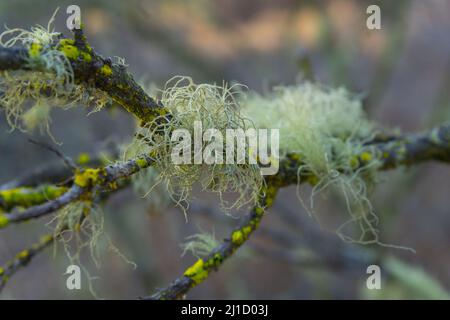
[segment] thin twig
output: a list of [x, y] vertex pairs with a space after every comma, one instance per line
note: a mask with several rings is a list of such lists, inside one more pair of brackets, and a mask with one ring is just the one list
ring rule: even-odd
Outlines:
[[60, 151], [56, 148], [47, 143], [41, 141], [37, 141], [33, 139], [29, 138], [28, 139], [29, 142], [34, 144], [47, 150], [54, 153], [63, 160], [67, 167], [73, 170], [74, 171], [78, 169], [78, 167], [71, 158], [65, 155]]

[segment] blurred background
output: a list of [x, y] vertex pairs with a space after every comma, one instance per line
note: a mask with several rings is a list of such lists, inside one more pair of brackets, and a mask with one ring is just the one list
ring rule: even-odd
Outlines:
[[[75, 1], [0, 0], [0, 26], [28, 28], [36, 24], [46, 25], [55, 9], [61, 7], [56, 19], [56, 29], [69, 36], [65, 25], [67, 5], [80, 5], [86, 34], [94, 49], [103, 55], [124, 57], [131, 73], [140, 81], [162, 87], [167, 80], [176, 75], [191, 76], [195, 82], [222, 83], [223, 80], [245, 84], [251, 89], [263, 92], [279, 84], [289, 85], [310, 77], [330, 86], [344, 86], [363, 97], [364, 106], [371, 118], [386, 126], [414, 132], [427, 129], [450, 118], [450, 19], [450, 0], [386, 1], [337, 0], [331, 1], [258, 0], [130, 1]], [[379, 246], [350, 245], [341, 241], [333, 231], [348, 218], [342, 199], [333, 194], [316, 199], [316, 209], [321, 226], [305, 212], [297, 198], [295, 186], [282, 190], [260, 229], [252, 239], [203, 284], [192, 290], [187, 297], [194, 299], [336, 299], [449, 298], [450, 286], [450, 166], [434, 163], [384, 173], [372, 199], [379, 218], [380, 237], [383, 242], [413, 248], [416, 252]], [[199, 193], [188, 213], [188, 223], [180, 210], [143, 197], [129, 188], [110, 197], [104, 207], [107, 234], [118, 249], [139, 267], [135, 270], [115, 253], [104, 249], [99, 270], [85, 254], [83, 261], [92, 276], [98, 276], [93, 285], [99, 297], [120, 299], [135, 298], [153, 293], [156, 288], [166, 286], [196, 259], [190, 253], [183, 254], [182, 244], [188, 236], [201, 232], [213, 233], [219, 241], [226, 236], [237, 220], [218, 212], [216, 197]], [[112, 143], [121, 144], [129, 142], [136, 124], [129, 115], [119, 111], [95, 113], [86, 117], [87, 110], [75, 108], [52, 113], [51, 130], [64, 153], [75, 158], [82, 152], [95, 152]], [[63, 251], [47, 249], [13, 277], [0, 295], [1, 299], [92, 299], [84, 277], [81, 290], [67, 291], [65, 271], [69, 262]], [[43, 164], [60, 161], [51, 153], [26, 141], [29, 136], [46, 141], [49, 136], [10, 130], [2, 114], [0, 122], [0, 184]], [[12, 227], [0, 231], [0, 266], [49, 229], [41, 222], [34, 221]], [[368, 290], [366, 267], [373, 263], [380, 264], [383, 277], [381, 290]], [[381, 30], [367, 30], [366, 25], [366, 9], [372, 3], [381, 7]], [[305, 186], [301, 190], [307, 197], [309, 189]]]

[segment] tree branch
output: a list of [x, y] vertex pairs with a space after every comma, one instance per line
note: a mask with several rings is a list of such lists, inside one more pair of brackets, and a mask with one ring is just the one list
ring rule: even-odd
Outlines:
[[274, 185], [268, 185], [260, 199], [259, 205], [255, 206], [251, 211], [242, 218], [238, 226], [232, 232], [229, 237], [224, 240], [220, 245], [213, 249], [209, 255], [203, 259], [197, 260], [192, 266], [187, 269], [182, 276], [174, 280], [167, 288], [159, 290], [154, 295], [142, 298], [146, 299], [156, 300], [179, 299], [183, 297], [188, 291], [204, 281], [208, 277], [211, 272], [216, 270], [240, 247], [248, 240], [250, 236], [258, 227], [266, 209], [271, 206], [278, 190], [278, 187]]
[[[70, 62], [75, 76], [75, 82], [93, 86], [107, 93], [113, 100], [138, 118], [143, 122], [149, 122], [162, 115], [166, 115], [168, 112], [161, 104], [151, 97], [137, 84], [133, 78], [126, 70], [124, 66], [112, 63], [111, 59], [105, 58], [93, 50], [87, 42], [82, 30], [74, 30], [74, 40], [62, 38], [49, 49], [59, 50], [64, 53]], [[0, 47], [0, 71], [13, 70], [17, 70], [21, 69], [26, 70], [43, 71], [41, 66], [29, 63], [29, 53], [27, 49], [22, 47], [14, 47], [10, 48]]]
[[34, 256], [41, 252], [46, 248], [53, 243], [54, 238], [52, 234], [49, 234], [42, 236], [40, 240], [27, 249], [23, 250], [17, 254], [14, 258], [9, 261], [2, 267], [0, 267], [0, 293], [4, 287], [9, 280], [11, 276], [15, 274], [18, 270], [28, 265], [28, 264]]
[[23, 187], [6, 190], [0, 190], [0, 209], [7, 211], [12, 209], [18, 206], [25, 208], [38, 205], [54, 199], [58, 197], [62, 194], [67, 191], [67, 187], [62, 187], [51, 185], [41, 185], [41, 186], [34, 188]]
[[[154, 294], [143, 299], [180, 299], [191, 289], [205, 280], [211, 271], [215, 270], [244, 243], [258, 226], [263, 216], [264, 211], [262, 206], [270, 207], [274, 201], [278, 188], [295, 183], [310, 181], [313, 177], [312, 173], [304, 172], [299, 178], [298, 173], [299, 168], [303, 165], [300, 154], [289, 154], [280, 164], [280, 170], [276, 175], [266, 177], [267, 187], [266, 194], [262, 199], [261, 206], [256, 206], [251, 212], [242, 218], [238, 227], [232, 232], [230, 237], [226, 239], [204, 259], [200, 259], [184, 272], [182, 276], [174, 280], [167, 288], [159, 290]], [[428, 160], [434, 160], [450, 162], [450, 125], [443, 125], [425, 133], [403, 137], [396, 140], [389, 139], [388, 142], [370, 145], [362, 152], [356, 155], [361, 166], [377, 159], [381, 162], [380, 170], [392, 169], [398, 166], [415, 164]]]
[[77, 173], [74, 178], [74, 182], [70, 189], [59, 197], [43, 204], [31, 207], [26, 210], [21, 212], [0, 214], [0, 228], [5, 227], [11, 223], [17, 223], [44, 216], [50, 213], [54, 212], [70, 203], [80, 199], [83, 195], [87, 195], [95, 190], [102, 189], [114, 189], [114, 184], [117, 180], [125, 178], [141, 170], [148, 167], [153, 163], [153, 159], [148, 156], [144, 155], [137, 159], [111, 165], [102, 168], [94, 169], [86, 169]]

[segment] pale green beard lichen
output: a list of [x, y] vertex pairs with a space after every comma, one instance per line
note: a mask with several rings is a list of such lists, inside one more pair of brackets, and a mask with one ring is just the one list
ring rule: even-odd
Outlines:
[[[81, 252], [85, 247], [89, 248], [90, 256], [97, 266], [99, 266], [99, 241], [103, 233], [104, 221], [103, 212], [93, 205], [91, 201], [77, 201], [66, 206], [57, 212], [55, 216], [48, 224], [54, 224], [54, 235], [55, 239], [59, 239], [71, 262], [79, 262]], [[70, 245], [74, 244], [74, 248]]]
[[[167, 189], [167, 185], [161, 180], [161, 175], [154, 167], [150, 167], [140, 171], [140, 172], [132, 176], [132, 180], [133, 190], [139, 195], [146, 199], [146, 204], [149, 211], [156, 212], [161, 212], [168, 208], [171, 202]], [[148, 192], [152, 194], [152, 197], [147, 197]]]
[[181, 245], [181, 247], [183, 250], [182, 257], [188, 252], [192, 253], [196, 257], [200, 259], [205, 257], [211, 253], [211, 251], [219, 245], [219, 241], [215, 237], [214, 233], [208, 233], [204, 232], [189, 236], [186, 238], [186, 242]]
[[[0, 45], [7, 47], [11, 47], [15, 45], [19, 42], [21, 44], [28, 44], [30, 45], [34, 42], [42, 46], [48, 45], [52, 43], [57, 36], [59, 36], [59, 32], [55, 32], [53, 25], [58, 9], [57, 9], [52, 16], [49, 21], [46, 28], [40, 25], [35, 26], [30, 29], [30, 31], [23, 29], [18, 28], [12, 29], [7, 29], [0, 37]], [[2, 37], [10, 36], [10, 39], [4, 41]]]
[[[74, 73], [69, 60], [63, 50], [58, 50], [56, 46], [60, 34], [54, 31], [52, 26], [56, 12], [48, 23], [47, 29], [41, 26], [32, 27], [30, 31], [22, 29], [8, 29], [0, 35], [0, 46], [9, 47], [19, 44], [28, 50], [27, 62], [31, 70], [40, 70], [38, 71], [25, 71], [21, 70], [8, 72], [6, 71], [0, 72], [0, 106], [5, 112], [7, 120], [11, 128], [30, 129], [36, 125], [35, 118], [36, 113], [32, 112], [25, 116], [29, 111], [37, 106], [47, 106], [47, 113], [38, 112], [42, 124], [40, 128], [48, 132], [49, 114], [52, 107], [68, 108], [78, 104], [93, 105], [95, 112], [111, 101], [107, 94], [94, 88], [74, 83]], [[41, 118], [46, 114], [48, 118]]]
[[97, 298], [92, 281], [97, 278], [90, 276], [89, 271], [81, 260], [81, 256], [86, 248], [90, 256], [96, 267], [100, 269], [101, 253], [105, 246], [129, 264], [136, 268], [136, 264], [128, 260], [112, 242], [104, 229], [104, 214], [100, 207], [89, 200], [82, 200], [70, 204], [60, 209], [49, 223], [53, 229], [53, 236], [55, 240], [54, 252], [56, 255], [57, 245], [59, 242], [71, 263], [80, 266], [87, 277], [90, 293]]
[[[328, 89], [312, 83], [306, 83], [296, 86], [276, 88], [273, 92], [265, 96], [252, 93], [240, 102], [243, 108], [242, 113], [254, 121], [256, 128], [274, 128], [280, 130], [280, 156], [290, 153], [297, 153], [304, 164], [299, 168], [298, 177], [307, 172], [312, 174], [315, 178], [313, 182], [314, 186], [310, 199], [310, 206], [306, 206], [309, 212], [313, 211], [314, 196], [319, 192], [329, 187], [333, 187], [343, 193], [347, 209], [351, 216], [351, 220], [343, 225], [337, 232], [348, 241], [354, 238], [359, 242], [378, 242], [378, 234], [375, 227], [378, 222], [367, 196], [368, 190], [375, 181], [378, 162], [373, 160], [360, 167], [356, 157], [361, 152], [364, 142], [371, 139], [373, 134], [373, 125], [368, 121], [362, 108], [360, 100], [351, 96], [345, 89]], [[347, 231], [343, 229], [351, 225], [358, 225], [361, 231], [358, 235], [352, 238], [345, 236]], [[302, 198], [299, 194], [300, 201], [304, 203]]]
[[[226, 86], [221, 86], [193, 83], [192, 79], [177, 77], [168, 82], [162, 94], [161, 103], [170, 111], [170, 116], [162, 115], [144, 127], [139, 128], [130, 150], [135, 152], [127, 152], [124, 158], [131, 158], [136, 152], [150, 154], [155, 160], [155, 168], [160, 174], [160, 180], [166, 182], [170, 194], [173, 200], [184, 208], [188, 208], [188, 201], [191, 196], [193, 185], [199, 181], [202, 189], [218, 193], [223, 209], [227, 210], [231, 208], [255, 203], [263, 182], [258, 165], [248, 164], [174, 164], [171, 155], [173, 147], [179, 143], [171, 140], [171, 135], [174, 129], [186, 129], [194, 138], [194, 121], [201, 121], [203, 133], [209, 128], [219, 130], [225, 138], [227, 129], [248, 128], [252, 123], [240, 115], [238, 105], [233, 94], [233, 89]], [[230, 204], [226, 202], [222, 195], [228, 192], [235, 193], [239, 196], [237, 200]], [[208, 143], [203, 141], [202, 151]], [[192, 159], [194, 156], [194, 148], [192, 148]]]
[[45, 131], [50, 134], [50, 125], [51, 121], [50, 116], [50, 108], [47, 104], [37, 103], [24, 113], [21, 117], [21, 119], [27, 130], [33, 130], [37, 128]]
[[248, 94], [241, 102], [243, 115], [251, 118], [257, 128], [278, 128], [280, 132], [280, 153], [300, 152], [315, 172], [327, 171], [330, 167], [330, 163], [335, 161], [331, 154], [332, 150], [340, 152], [343, 148], [342, 143], [349, 144], [359, 143], [371, 137], [373, 129], [372, 125], [367, 119], [359, 99], [353, 98], [344, 88], [334, 89], [327, 89], [316, 84], [306, 83], [295, 86], [275, 88], [273, 92], [264, 96], [254, 93]]
[[[246, 204], [254, 204], [263, 184], [263, 180], [257, 165], [194, 165], [176, 165], [172, 162], [171, 153], [174, 143], [170, 141], [173, 129], [186, 128], [193, 137], [194, 121], [201, 120], [203, 130], [215, 128], [223, 132], [228, 128], [243, 128], [280, 129], [280, 153], [282, 157], [292, 152], [299, 155], [303, 164], [299, 169], [298, 176], [307, 173], [315, 178], [311, 181], [313, 188], [308, 207], [299, 194], [299, 198], [309, 212], [313, 212], [314, 196], [325, 189], [332, 187], [342, 193], [351, 219], [337, 231], [345, 240], [366, 243], [378, 242], [378, 232], [375, 228], [378, 222], [367, 196], [376, 179], [378, 161], [367, 158], [362, 165], [358, 159], [358, 155], [363, 154], [363, 144], [373, 137], [374, 127], [368, 120], [362, 108], [360, 100], [351, 96], [345, 89], [327, 89], [316, 84], [308, 83], [290, 87], [279, 87], [266, 96], [251, 93], [237, 100], [228, 88], [202, 84], [197, 86], [188, 78], [176, 78], [163, 89], [161, 100], [172, 116], [162, 116], [144, 127], [139, 129], [126, 157], [131, 158], [141, 153], [146, 153], [155, 158], [159, 180], [167, 183], [169, 194], [178, 203], [187, 208], [193, 185], [199, 181], [204, 190], [217, 191], [223, 203], [222, 196], [227, 191], [237, 192], [241, 197], [231, 207]], [[359, 226], [360, 233], [350, 238], [349, 226]]]

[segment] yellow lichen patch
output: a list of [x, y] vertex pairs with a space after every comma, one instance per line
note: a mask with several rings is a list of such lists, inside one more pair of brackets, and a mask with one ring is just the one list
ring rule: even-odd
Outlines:
[[196, 263], [185, 271], [184, 276], [186, 276], [190, 278], [194, 283], [196, 285], [200, 283], [208, 277], [209, 271], [204, 267], [204, 263], [203, 259], [199, 259]]
[[368, 161], [372, 160], [372, 154], [368, 152], [363, 152], [360, 157], [363, 162], [370, 162]]
[[103, 75], [108, 77], [112, 75], [112, 70], [110, 66], [106, 64], [104, 64], [100, 69], [100, 73]]
[[72, 45], [73, 46], [75, 45], [75, 41], [72, 39], [62, 39], [61, 41], [60, 39], [59, 45], [62, 46]]
[[45, 244], [49, 242], [53, 241], [53, 235], [48, 234], [43, 236], [42, 236], [40, 240], [41, 245], [42, 244]]
[[30, 58], [35, 59], [37, 59], [39, 56], [42, 49], [42, 45], [38, 43], [32, 43], [30, 46], [29, 51], [28, 53]]
[[88, 53], [92, 53], [93, 50], [91, 46], [87, 43], [85, 43], [85, 48], [86, 48]]
[[254, 229], [250, 226], [245, 226], [247, 227], [242, 228], [242, 230], [245, 236], [248, 236], [253, 230]]
[[60, 41], [59, 46], [59, 50], [64, 53], [67, 58], [72, 59], [77, 59], [79, 56], [83, 60], [87, 62], [91, 62], [92, 61], [92, 57], [90, 53], [92, 51], [91, 47], [87, 48], [87, 51], [83, 51], [76, 47], [75, 45], [75, 41], [71, 39], [64, 39]]
[[118, 181], [113, 181], [115, 182], [108, 183], [108, 187], [112, 190], [117, 190], [119, 186], [117, 182]]
[[0, 275], [1, 277], [4, 273], [4, 270], [1, 266], [0, 268]]
[[4, 207], [9, 210], [14, 207], [28, 207], [40, 204], [46, 201], [54, 199], [58, 197], [64, 193], [68, 189], [64, 187], [60, 187], [49, 185], [45, 185], [35, 188], [30, 188], [24, 187], [7, 190], [0, 190], [0, 197], [4, 203]]
[[25, 259], [29, 258], [29, 250], [24, 250], [20, 252], [19, 252], [16, 257], [18, 259], [24, 260]]
[[243, 232], [241, 230], [237, 230], [232, 233], [232, 235], [231, 239], [233, 244], [240, 245], [245, 241], [245, 238]]
[[77, 161], [80, 165], [84, 165], [88, 163], [90, 161], [90, 157], [88, 153], [80, 153], [78, 156]]
[[213, 256], [204, 263], [205, 269], [206, 267], [209, 271], [211, 268], [215, 268], [217, 267], [222, 263], [223, 259], [223, 258], [220, 253], [215, 253]]
[[240, 245], [247, 239], [249, 235], [253, 230], [252, 226], [246, 226], [239, 230], [235, 230], [232, 234], [231, 239], [232, 243], [239, 246]]
[[92, 56], [87, 52], [82, 51], [80, 54], [82, 59], [87, 62], [91, 62], [92, 60]]
[[8, 217], [4, 214], [0, 214], [0, 228], [6, 227], [9, 223], [9, 221]]
[[65, 56], [70, 59], [74, 60], [78, 58], [80, 54], [80, 52], [77, 47], [70, 45], [67, 45], [60, 47], [59, 50], [64, 53]]
[[141, 168], [145, 168], [148, 167], [148, 162], [143, 158], [139, 158], [136, 160], [136, 164]]
[[83, 188], [89, 187], [98, 183], [99, 181], [100, 176], [102, 172], [101, 169], [92, 169], [90, 168], [78, 173], [75, 176], [74, 183], [79, 186]]
[[[172, 151], [179, 145], [179, 141], [175, 141], [171, 138], [173, 130], [181, 128], [194, 135], [199, 123], [204, 131], [211, 129], [221, 133], [224, 138], [228, 129], [245, 130], [254, 128], [250, 120], [241, 116], [235, 95], [237, 95], [236, 89], [230, 88], [226, 85], [221, 86], [205, 84], [195, 84], [190, 78], [176, 77], [167, 83], [160, 100], [164, 108], [159, 109], [162, 114], [149, 123], [138, 129], [135, 140], [129, 150], [139, 150], [138, 154], [148, 154], [154, 159], [154, 166], [159, 174], [159, 181], [164, 182], [171, 197], [177, 200], [178, 205], [185, 207], [191, 197], [194, 184], [199, 183], [204, 190], [219, 194], [221, 209], [227, 212], [234, 208], [239, 208], [246, 205], [255, 205], [263, 182], [260, 170], [257, 164], [246, 163], [238, 165], [219, 164], [200, 166], [191, 162], [196, 162], [191, 151], [182, 152], [190, 157], [187, 162], [175, 163], [172, 157]], [[228, 203], [223, 195], [229, 192], [238, 195], [235, 201]], [[206, 147], [209, 142], [203, 141], [201, 147]], [[170, 117], [165, 116], [168, 110]]]
[[266, 196], [270, 198], [275, 197], [276, 193], [277, 193], [278, 189], [276, 186], [272, 185], [271, 185], [267, 188], [266, 189]]
[[264, 209], [261, 207], [256, 207], [255, 209], [255, 213], [259, 215], [262, 215], [264, 213]]
[[359, 165], [359, 160], [357, 156], [355, 156], [351, 158], [350, 161], [350, 165], [352, 169], [357, 169]]

